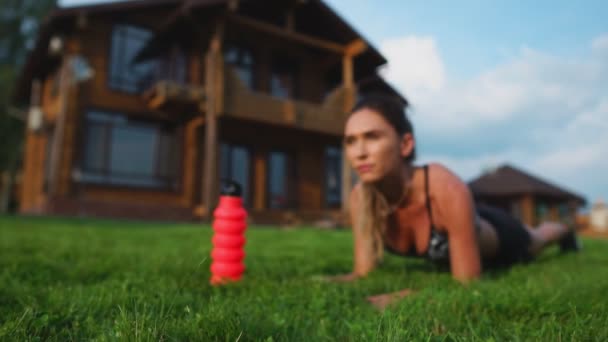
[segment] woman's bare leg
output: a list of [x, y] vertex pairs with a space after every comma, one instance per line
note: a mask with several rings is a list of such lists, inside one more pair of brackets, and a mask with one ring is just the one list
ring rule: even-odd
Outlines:
[[566, 225], [561, 223], [555, 222], [542, 222], [538, 227], [534, 229], [527, 227], [528, 231], [532, 238], [532, 242], [530, 248], [531, 253], [538, 254], [541, 250], [550, 245], [558, 242], [571, 231]]

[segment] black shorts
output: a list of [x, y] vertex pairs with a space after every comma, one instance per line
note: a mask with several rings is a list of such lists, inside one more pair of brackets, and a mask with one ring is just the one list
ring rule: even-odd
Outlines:
[[477, 212], [479, 216], [485, 219], [492, 224], [496, 230], [499, 242], [499, 250], [497, 256], [491, 260], [483, 261], [488, 266], [508, 266], [520, 262], [527, 262], [532, 261], [533, 257], [529, 250], [532, 239], [528, 231], [525, 227], [522, 222], [501, 209], [490, 207], [485, 205], [477, 206]]

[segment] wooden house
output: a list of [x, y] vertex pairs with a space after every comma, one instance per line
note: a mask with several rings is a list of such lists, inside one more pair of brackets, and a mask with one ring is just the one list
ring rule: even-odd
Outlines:
[[384, 92], [407, 101], [380, 77], [376, 70], [388, 61], [332, 9], [320, 0], [223, 1], [219, 0], [139, 0], [57, 9], [46, 19], [17, 84], [13, 101], [30, 105], [21, 188], [20, 212], [26, 214], [74, 215], [179, 220], [208, 219], [217, 202], [221, 179], [232, 178], [243, 185], [245, 204], [254, 223], [308, 222], [340, 218], [352, 183], [352, 174], [342, 157], [342, 135], [345, 118], [357, 97], [368, 92]]
[[577, 209], [586, 204], [586, 200], [581, 196], [533, 175], [509, 165], [503, 166], [490, 170], [470, 182], [469, 186], [476, 202], [485, 204], [500, 208], [520, 219], [529, 226], [535, 226], [542, 222], [547, 220], [571, 223], [576, 222]]

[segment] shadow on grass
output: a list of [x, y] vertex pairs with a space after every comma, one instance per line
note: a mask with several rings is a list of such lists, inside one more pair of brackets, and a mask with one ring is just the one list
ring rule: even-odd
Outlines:
[[[489, 262], [484, 262], [482, 267], [483, 271], [482, 277], [488, 279], [499, 279], [507, 275], [512, 268], [518, 266], [548, 265], [577, 255], [584, 252], [584, 250], [576, 253], [568, 252], [565, 253], [553, 248], [550, 248], [539, 255], [528, 261], [522, 261], [506, 264], [500, 264]], [[398, 272], [406, 270], [409, 272], [432, 273], [450, 273], [450, 267], [449, 262], [443, 263], [434, 263], [423, 258], [419, 258], [405, 257], [393, 254], [389, 255], [388, 262], [381, 267], [388, 272]]]

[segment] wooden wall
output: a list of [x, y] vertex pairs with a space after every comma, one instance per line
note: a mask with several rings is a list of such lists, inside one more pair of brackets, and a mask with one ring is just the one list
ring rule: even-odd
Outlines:
[[522, 218], [523, 222], [529, 226], [533, 226], [535, 222], [535, 207], [534, 200], [532, 195], [528, 194], [521, 197], [520, 200], [522, 211]]
[[[109, 87], [108, 76], [109, 76], [112, 32], [113, 25], [118, 21], [105, 17], [91, 18], [86, 27], [78, 31], [77, 35], [82, 47], [82, 52], [87, 58], [91, 66], [95, 71], [95, 78], [82, 87], [87, 89], [90, 95], [85, 100], [87, 107], [97, 107], [109, 110], [115, 110], [132, 114], [146, 116], [155, 115], [161, 119], [167, 116], [163, 113], [154, 113], [146, 110], [147, 105], [142, 96], [131, 94], [118, 90], [114, 90]], [[147, 12], [145, 16], [131, 16], [123, 22], [154, 30], [166, 19], [167, 13], [157, 12]]]
[[[77, 184], [73, 182], [73, 170], [80, 162], [82, 142], [84, 138], [82, 128], [84, 112], [90, 108], [96, 108], [124, 113], [137, 117], [156, 118], [160, 120], [180, 120], [180, 113], [150, 112], [141, 96], [110, 89], [108, 85], [109, 58], [110, 54], [112, 24], [116, 18], [95, 17], [89, 19], [85, 27], [79, 28], [67, 41], [67, 57], [80, 54], [85, 57], [94, 71], [94, 78], [69, 89], [64, 103], [61, 96], [60, 69], [53, 73], [44, 81], [42, 89], [42, 105], [46, 122], [56, 125], [60, 113], [65, 109], [65, 125], [63, 129], [57, 178], [57, 197], [77, 197], [84, 201], [136, 202], [145, 204], [190, 207], [195, 204], [196, 178], [202, 176], [196, 166], [202, 148], [199, 137], [202, 122], [198, 116], [182, 125], [181, 144], [184, 148], [180, 192], [140, 190]], [[21, 212], [44, 212], [46, 203], [45, 187], [46, 165], [50, 147], [50, 130], [35, 133], [27, 131], [26, 138], [25, 156], [22, 176], [23, 182], [21, 208]], [[166, 17], [166, 13], [159, 12], [129, 17], [125, 22], [155, 29]], [[201, 53], [189, 55], [190, 82], [200, 83], [202, 78]]]
[[23, 213], [43, 213], [46, 198], [44, 194], [45, 171], [47, 138], [46, 135], [27, 131], [25, 135], [25, 143], [23, 167], [22, 176], [21, 199], [19, 212]]
[[297, 196], [296, 201], [298, 205], [297, 210], [319, 210], [325, 208], [324, 197], [324, 187], [325, 175], [324, 154], [326, 146], [340, 146], [340, 139], [336, 137], [277, 126], [265, 125], [258, 123], [232, 119], [223, 116], [220, 122], [220, 141], [252, 147], [252, 165], [254, 185], [254, 208], [259, 210], [266, 209], [266, 187], [267, 157], [268, 153], [274, 150], [285, 151], [293, 157], [295, 162], [296, 187], [295, 191]]

